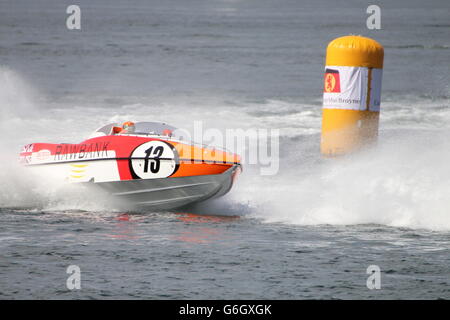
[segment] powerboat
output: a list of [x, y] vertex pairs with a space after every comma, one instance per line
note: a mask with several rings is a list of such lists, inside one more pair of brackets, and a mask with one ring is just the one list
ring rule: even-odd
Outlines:
[[133, 132], [125, 132], [115, 123], [110, 123], [98, 129], [86, 140], [78, 144], [35, 143], [24, 146], [20, 154], [20, 162], [25, 166], [45, 174], [49, 178], [72, 183], [80, 183], [98, 188], [119, 201], [133, 206], [160, 209], [170, 209], [221, 196], [229, 191], [241, 170], [240, 157], [223, 149], [202, 145], [189, 141], [185, 141], [179, 129], [164, 123], [154, 122], [135, 122]]

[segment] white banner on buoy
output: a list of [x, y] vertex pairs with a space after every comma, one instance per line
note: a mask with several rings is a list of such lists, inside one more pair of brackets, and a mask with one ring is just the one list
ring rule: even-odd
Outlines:
[[[365, 67], [333, 66], [325, 66], [323, 104], [323, 108], [332, 109], [367, 110], [367, 102], [368, 80], [369, 69]], [[372, 69], [371, 80], [370, 111], [380, 111], [381, 83], [382, 69]]]

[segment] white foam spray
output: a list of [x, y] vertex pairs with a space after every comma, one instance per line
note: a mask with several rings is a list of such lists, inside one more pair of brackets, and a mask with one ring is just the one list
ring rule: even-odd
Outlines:
[[33, 196], [28, 191], [28, 187], [30, 182], [26, 175], [21, 175], [22, 171], [17, 162], [17, 152], [20, 150], [16, 143], [21, 134], [25, 134], [26, 128], [25, 124], [36, 112], [37, 108], [32, 102], [32, 97], [36, 95], [31, 88], [21, 78], [18, 74], [8, 68], [0, 67], [0, 107], [1, 105], [0, 118], [0, 158], [2, 165], [0, 172], [0, 202], [1, 206], [13, 206], [24, 203], [25, 197], [29, 199]]
[[23, 145], [34, 142], [38, 139], [45, 139], [46, 135], [57, 134], [61, 137], [61, 132], [57, 133], [55, 131], [65, 128], [59, 124], [65, 120], [52, 118], [52, 112], [46, 112], [44, 108], [37, 103], [42, 100], [38, 93], [17, 73], [7, 68], [0, 67], [0, 104], [1, 108], [0, 129], [0, 158], [2, 166], [0, 172], [0, 207], [14, 207], [44, 210], [70, 210], [74, 209], [93, 210], [105, 210], [107, 202], [102, 201], [101, 195], [91, 192], [87, 192], [81, 188], [53, 179], [47, 174], [36, 174], [18, 163], [18, 155]]
[[275, 177], [267, 178], [257, 176], [243, 177], [233, 194], [236, 201], [253, 203], [254, 207], [252, 215], [268, 222], [280, 222], [305, 225], [330, 224], [342, 225], [365, 224], [376, 224], [400, 227], [450, 231], [450, 150], [449, 131], [417, 131], [395, 133], [375, 148], [361, 153], [342, 158], [321, 160], [312, 164], [303, 163], [302, 158], [292, 162], [289, 169]]

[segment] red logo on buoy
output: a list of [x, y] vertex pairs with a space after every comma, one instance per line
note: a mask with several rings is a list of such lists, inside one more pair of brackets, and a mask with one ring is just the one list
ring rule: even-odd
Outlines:
[[325, 70], [324, 85], [324, 92], [331, 93], [340, 93], [340, 83], [339, 70], [327, 69]]

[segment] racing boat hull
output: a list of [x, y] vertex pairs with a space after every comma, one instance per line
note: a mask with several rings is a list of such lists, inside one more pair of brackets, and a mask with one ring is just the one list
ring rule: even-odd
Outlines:
[[206, 175], [186, 177], [139, 180], [132, 180], [117, 182], [111, 182], [95, 183], [94, 186], [106, 192], [122, 203], [126, 203], [130, 206], [141, 208], [164, 209], [171, 209], [184, 206], [193, 203], [219, 197], [227, 193], [232, 188], [234, 177], [240, 169], [236, 166], [230, 168], [222, 174]]

